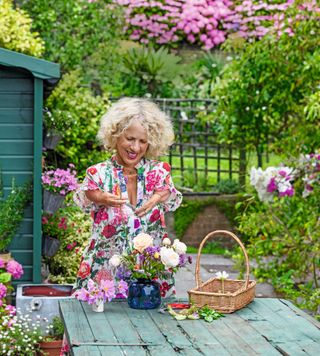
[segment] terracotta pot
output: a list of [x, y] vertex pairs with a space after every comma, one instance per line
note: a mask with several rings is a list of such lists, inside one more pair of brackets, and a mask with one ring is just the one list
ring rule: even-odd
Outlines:
[[13, 259], [10, 252], [1, 252], [0, 255], [0, 257], [5, 263], [8, 262]]
[[59, 356], [60, 356], [60, 352], [62, 347], [62, 340], [54, 340], [50, 341], [44, 341], [39, 344], [41, 352], [40, 355]]

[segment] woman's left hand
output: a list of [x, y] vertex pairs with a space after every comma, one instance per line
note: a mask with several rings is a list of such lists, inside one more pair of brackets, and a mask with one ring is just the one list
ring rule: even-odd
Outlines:
[[166, 191], [156, 192], [155, 192], [149, 200], [141, 207], [135, 210], [136, 215], [139, 217], [141, 217], [145, 215], [153, 209], [153, 207], [160, 203], [164, 202], [168, 199], [170, 195], [170, 191], [168, 190], [164, 190]]

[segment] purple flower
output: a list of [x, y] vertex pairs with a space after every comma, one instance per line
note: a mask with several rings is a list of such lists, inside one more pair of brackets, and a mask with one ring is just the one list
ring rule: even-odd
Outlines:
[[123, 294], [121, 295], [126, 295], [128, 290], [128, 286], [127, 282], [126, 282], [122, 280], [120, 280], [118, 284], [117, 290], [118, 288], [118, 293]]
[[179, 257], [179, 265], [177, 266], [181, 267], [184, 267], [188, 261], [188, 258], [186, 254], [180, 254]]
[[23, 269], [21, 265], [22, 264], [20, 264], [14, 260], [10, 260], [7, 264], [6, 268], [7, 272], [11, 274], [13, 278], [18, 279], [23, 275]]
[[113, 280], [101, 280], [100, 286], [104, 301], [108, 300], [109, 302], [114, 298], [116, 297], [116, 291], [115, 286]]
[[116, 273], [116, 278], [121, 280], [125, 279], [129, 279], [130, 275], [131, 277], [132, 272], [125, 267], [123, 266], [119, 266]]
[[277, 190], [277, 186], [274, 176], [269, 182], [267, 186], [267, 192], [271, 193]]

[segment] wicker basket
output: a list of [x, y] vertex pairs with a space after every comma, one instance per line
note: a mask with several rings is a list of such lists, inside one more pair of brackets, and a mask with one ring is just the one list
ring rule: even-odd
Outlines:
[[[255, 296], [256, 281], [252, 280], [249, 280], [249, 262], [247, 253], [244, 246], [238, 237], [234, 234], [228, 231], [222, 230], [216, 230], [206, 235], [199, 247], [197, 256], [195, 274], [196, 284], [196, 288], [192, 289], [188, 291], [190, 304], [191, 303], [199, 307], [207, 305], [219, 312], [226, 313], [231, 313], [242, 308], [251, 302]], [[202, 249], [205, 243], [210, 237], [221, 236], [221, 235], [233, 238], [240, 246], [245, 256], [246, 270], [245, 280], [231, 280], [227, 279], [222, 282], [219, 278], [211, 278], [205, 282], [200, 281], [200, 258]]]

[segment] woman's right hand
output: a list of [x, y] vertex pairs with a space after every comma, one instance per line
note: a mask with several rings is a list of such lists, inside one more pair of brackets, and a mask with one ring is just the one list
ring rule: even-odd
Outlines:
[[126, 200], [128, 199], [124, 199], [114, 194], [106, 192], [102, 192], [102, 191], [98, 189], [96, 190], [91, 190], [85, 191], [85, 194], [88, 199], [93, 202], [99, 205], [102, 205], [108, 207], [114, 207], [119, 208], [128, 201]]

